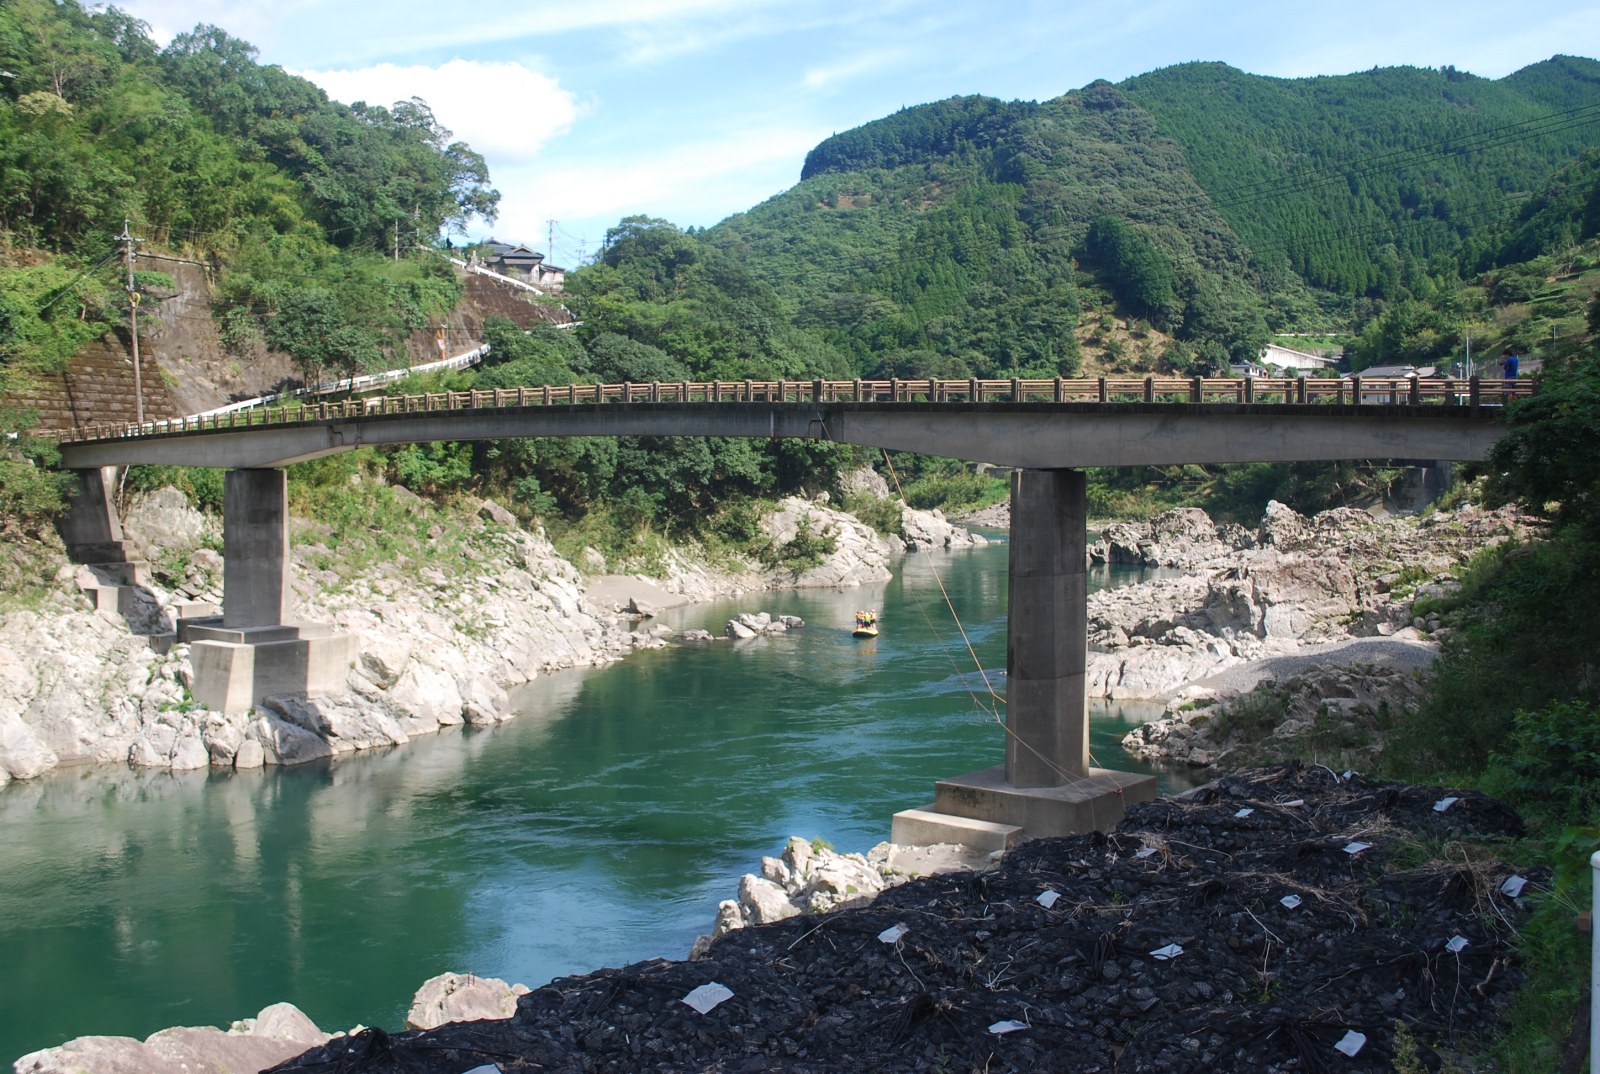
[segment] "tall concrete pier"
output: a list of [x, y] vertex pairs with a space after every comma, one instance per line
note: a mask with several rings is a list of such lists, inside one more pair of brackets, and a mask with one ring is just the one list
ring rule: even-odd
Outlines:
[[283, 469], [252, 468], [227, 471], [224, 481], [224, 580], [223, 613], [220, 619], [195, 620], [180, 624], [179, 639], [190, 642], [194, 697], [206, 707], [229, 713], [246, 711], [273, 694], [340, 694], [346, 692], [346, 676], [355, 653], [354, 638], [324, 625], [292, 622], [288, 569], [289, 561], [287, 475]]
[[281, 625], [288, 620], [288, 537], [287, 474], [283, 469], [240, 469], [226, 472], [224, 479], [224, 588], [223, 627], [241, 629]]
[[1088, 729], [1086, 699], [1087, 579], [1085, 474], [1078, 470], [1020, 470], [1013, 473], [1008, 587], [1006, 782], [1017, 788], [1051, 787], [1088, 776]]
[[1154, 799], [1156, 790], [1154, 778], [1090, 767], [1086, 672], [1087, 654], [1086, 479], [1082, 471], [1067, 469], [1021, 469], [1012, 478], [1005, 764], [936, 782], [933, 805], [896, 814], [891, 839], [898, 844], [957, 842], [988, 849], [1003, 849], [1023, 839], [1110, 829], [1120, 820], [1127, 805]]

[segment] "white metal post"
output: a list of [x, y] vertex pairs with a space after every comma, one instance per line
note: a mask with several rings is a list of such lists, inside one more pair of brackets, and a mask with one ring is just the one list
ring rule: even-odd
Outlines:
[[1589, 862], [1594, 873], [1593, 880], [1592, 910], [1590, 920], [1591, 948], [1591, 993], [1589, 1067], [1591, 1074], [1600, 1074], [1600, 850], [1591, 855]]

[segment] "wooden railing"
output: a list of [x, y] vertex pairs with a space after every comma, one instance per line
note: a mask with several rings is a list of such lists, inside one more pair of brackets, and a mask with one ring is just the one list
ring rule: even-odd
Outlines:
[[61, 438], [63, 442], [124, 438], [385, 415], [561, 405], [684, 403], [1006, 403], [1099, 403], [1374, 404], [1446, 405], [1468, 407], [1501, 403], [1533, 393], [1532, 381], [1492, 379], [1340, 378], [1105, 378], [1040, 379], [736, 381], [581, 384], [354, 398], [342, 401], [255, 407], [216, 414], [135, 424], [98, 424], [75, 428]]

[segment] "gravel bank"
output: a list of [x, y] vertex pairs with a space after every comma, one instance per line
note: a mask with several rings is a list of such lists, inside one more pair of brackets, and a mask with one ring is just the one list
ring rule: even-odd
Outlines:
[[1439, 654], [1439, 645], [1427, 641], [1379, 637], [1369, 637], [1309, 645], [1294, 654], [1264, 658], [1233, 666], [1196, 681], [1191, 685], [1220, 693], [1247, 692], [1266, 679], [1283, 680], [1310, 669], [1327, 666], [1349, 666], [1366, 665], [1413, 671], [1430, 667]]

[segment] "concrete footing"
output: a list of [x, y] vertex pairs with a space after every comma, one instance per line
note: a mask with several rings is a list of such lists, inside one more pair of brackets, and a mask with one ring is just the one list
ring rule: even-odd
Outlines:
[[896, 813], [893, 818], [890, 843], [903, 847], [924, 847], [945, 844], [959, 844], [977, 851], [990, 852], [1008, 850], [1022, 838], [1022, 827], [1015, 825], [998, 823], [937, 812], [934, 803], [919, 809], [909, 809]]
[[1020, 827], [1027, 839], [1112, 830], [1121, 819], [1128, 806], [1153, 800], [1156, 796], [1155, 777], [1090, 767], [1087, 775], [1057, 786], [1018, 788], [1007, 782], [1003, 765], [995, 767], [936, 782], [934, 809], [938, 812]]
[[189, 620], [179, 623], [179, 636], [190, 644], [194, 699], [208, 708], [229, 714], [247, 712], [268, 695], [300, 693], [332, 695], [347, 692], [346, 677], [356, 654], [355, 638], [321, 624], [288, 624], [251, 628], [229, 628], [214, 620]]

